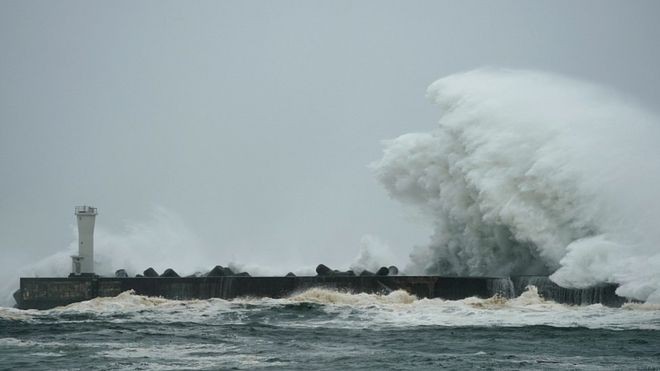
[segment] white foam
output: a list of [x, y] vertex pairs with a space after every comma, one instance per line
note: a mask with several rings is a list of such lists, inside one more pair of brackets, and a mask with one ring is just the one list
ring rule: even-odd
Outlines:
[[[363, 326], [364, 328], [381, 327], [448, 326], [487, 326], [516, 327], [542, 325], [557, 327], [577, 327], [619, 329], [647, 329], [660, 330], [660, 311], [649, 308], [643, 310], [629, 305], [626, 309], [605, 307], [599, 304], [587, 306], [568, 306], [545, 300], [538, 295], [535, 287], [531, 287], [518, 298], [508, 299], [497, 297], [483, 299], [474, 297], [453, 301], [438, 299], [423, 299], [404, 304], [400, 303], [385, 304], [377, 301], [357, 315], [361, 320], [352, 319], [341, 324], [347, 327]], [[353, 313], [354, 307], [344, 306], [340, 310]], [[337, 311], [338, 305], [332, 306], [328, 309]]]
[[31, 315], [34, 311], [28, 311], [11, 308], [0, 307], [0, 319], [11, 320], [28, 320], [32, 318]]
[[287, 299], [293, 302], [306, 302], [331, 305], [332, 304], [347, 305], [359, 307], [381, 304], [409, 304], [414, 302], [418, 298], [402, 290], [396, 290], [386, 295], [382, 295], [361, 293], [356, 294], [331, 290], [319, 288], [312, 288], [301, 293], [294, 295]]
[[[13, 319], [38, 321], [44, 317], [49, 321], [60, 316], [59, 322], [91, 322], [100, 320], [123, 323], [137, 322], [170, 323], [187, 322], [209, 324], [240, 324], [253, 321], [253, 315], [274, 325], [293, 327], [378, 328], [432, 326], [491, 326], [514, 327], [540, 325], [559, 327], [577, 327], [619, 329], [645, 329], [660, 330], [660, 306], [649, 304], [627, 304], [620, 308], [611, 308], [600, 305], [574, 306], [560, 304], [541, 298], [533, 285], [527, 291], [517, 298], [508, 299], [497, 296], [485, 299], [473, 297], [461, 300], [419, 299], [403, 291], [395, 291], [387, 295], [369, 294], [354, 294], [319, 288], [314, 288], [282, 299], [262, 298], [239, 298], [232, 300], [213, 299], [205, 300], [172, 300], [139, 296], [130, 291], [113, 298], [99, 298], [45, 311], [5, 311], [0, 313], [11, 313]], [[277, 317], [291, 305], [299, 305], [303, 303], [315, 304], [317, 309], [326, 314], [314, 313], [301, 317]], [[85, 314], [77, 319], [76, 314]], [[15, 312], [21, 313], [19, 318]]]
[[158, 360], [159, 368], [157, 364], [152, 363], [149, 368], [160, 369], [170, 369], [182, 367], [189, 369], [200, 369], [217, 368], [218, 363], [228, 367], [232, 365], [244, 367], [248, 366], [257, 367], [266, 364], [271, 367], [284, 366], [284, 362], [276, 362], [269, 360], [270, 356], [264, 356], [248, 354], [240, 354], [239, 346], [223, 344], [160, 344], [152, 346], [136, 343], [104, 343], [94, 345], [94, 347], [102, 347], [106, 349], [99, 354], [104, 357], [124, 360], [129, 359], [143, 359]]
[[[217, 364], [222, 364], [226, 367], [257, 367], [265, 365], [272, 367], [283, 367], [286, 363], [273, 361], [270, 356], [240, 354], [241, 346], [224, 344], [200, 344], [196, 343], [147, 345], [140, 343], [112, 342], [82, 342], [75, 343], [75, 347], [87, 348], [95, 352], [95, 357], [102, 357], [107, 359], [134, 360], [148, 360], [148, 369], [204, 369], [217, 368]], [[7, 348], [24, 348], [33, 357], [62, 357], [68, 354], [66, 348], [72, 345], [59, 342], [48, 342], [17, 339], [19, 338], [0, 338], [0, 347]], [[130, 363], [122, 369], [134, 369], [135, 365]], [[120, 369], [121, 365], [114, 365]]]
[[10, 337], [5, 338], [0, 338], [0, 347], [56, 347], [54, 348], [66, 346], [66, 344], [59, 342], [43, 342], [30, 340], [26, 340]]
[[120, 293], [117, 297], [100, 297], [85, 301], [73, 303], [69, 305], [52, 309], [51, 312], [55, 312], [66, 313], [70, 312], [81, 313], [86, 313], [90, 312], [99, 313], [130, 312], [160, 307], [163, 308], [183, 305], [187, 302], [170, 300], [157, 297], [151, 297], [136, 295], [133, 290]]

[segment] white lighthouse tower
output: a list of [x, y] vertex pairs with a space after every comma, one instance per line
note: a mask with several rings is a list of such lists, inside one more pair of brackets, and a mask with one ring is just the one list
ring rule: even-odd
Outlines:
[[95, 207], [87, 206], [77, 206], [75, 209], [75, 214], [77, 218], [77, 222], [79, 238], [78, 246], [79, 248], [79, 252], [77, 256], [72, 256], [72, 275], [94, 275], [94, 258], [93, 235], [95, 222], [95, 218], [97, 214], [97, 210]]

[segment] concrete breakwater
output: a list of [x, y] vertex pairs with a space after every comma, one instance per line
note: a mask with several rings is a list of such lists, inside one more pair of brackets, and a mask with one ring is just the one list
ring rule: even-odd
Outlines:
[[404, 290], [420, 298], [437, 298], [456, 300], [474, 296], [484, 298], [498, 295], [509, 298], [520, 295], [529, 284], [536, 285], [540, 295], [547, 299], [562, 303], [580, 305], [599, 303], [610, 306], [621, 306], [627, 299], [615, 295], [616, 285], [609, 284], [583, 289], [572, 289], [559, 287], [544, 276], [520, 276], [499, 278], [487, 277], [398, 276], [348, 276], [333, 275], [327, 276], [250, 277], [246, 276], [194, 277], [104, 277], [90, 276], [59, 278], [20, 278], [20, 288], [14, 295], [19, 309], [46, 309], [92, 299], [96, 297], [111, 297], [128, 290], [134, 290], [136, 294], [181, 300], [218, 298], [231, 299], [238, 297], [267, 297], [280, 298], [314, 287], [321, 287], [340, 291], [372, 293], [388, 293], [395, 290]]

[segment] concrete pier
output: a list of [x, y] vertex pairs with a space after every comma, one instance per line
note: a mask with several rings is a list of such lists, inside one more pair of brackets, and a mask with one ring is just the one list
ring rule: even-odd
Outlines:
[[615, 295], [616, 285], [604, 285], [586, 289], [570, 289], [562, 288], [553, 283], [546, 277], [531, 278], [526, 276], [508, 278], [472, 277], [410, 276], [365, 276], [259, 277], [228, 276], [220, 277], [150, 277], [128, 278], [82, 276], [65, 278], [20, 278], [20, 290], [16, 293], [17, 307], [23, 309], [46, 309], [92, 299], [98, 297], [111, 297], [128, 290], [134, 290], [135, 294], [181, 300], [217, 298], [228, 299], [239, 297], [264, 297], [281, 298], [314, 287], [319, 287], [350, 292], [385, 293], [400, 289], [404, 290], [420, 298], [440, 298], [450, 300], [462, 299], [473, 296], [487, 298], [496, 294], [506, 297], [518, 296], [524, 290], [527, 284], [536, 284], [541, 295], [548, 299], [567, 304], [592, 304], [596, 302], [611, 306], [619, 306], [627, 300]]

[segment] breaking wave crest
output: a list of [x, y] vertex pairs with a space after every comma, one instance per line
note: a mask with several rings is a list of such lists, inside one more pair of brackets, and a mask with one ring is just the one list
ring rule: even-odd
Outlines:
[[157, 308], [161, 309], [164, 308], [180, 306], [183, 304], [189, 303], [192, 301], [181, 301], [171, 300], [159, 297], [150, 297], [135, 294], [134, 290], [130, 290], [121, 293], [115, 297], [99, 297], [89, 300], [70, 304], [65, 306], [52, 309], [51, 311], [64, 313], [67, 312], [96, 312], [100, 313], [117, 312], [124, 312], [137, 311]]
[[575, 327], [621, 329], [645, 329], [660, 330], [660, 310], [656, 304], [628, 304], [622, 308], [608, 308], [599, 304], [586, 306], [570, 306], [543, 299], [534, 286], [530, 286], [521, 296], [509, 299], [497, 296], [485, 299], [473, 297], [461, 300], [419, 299], [403, 291], [395, 291], [387, 295], [369, 294], [354, 294], [319, 288], [314, 288], [282, 299], [262, 298], [239, 298], [232, 300], [215, 299], [201, 300], [173, 300], [141, 296], [129, 290], [115, 297], [98, 298], [44, 311], [0, 308], [0, 321], [23, 321], [52, 323], [54, 318], [59, 322], [86, 322], [107, 321], [115, 323], [186, 323], [240, 325], [263, 323], [292, 328], [381, 328], [427, 326], [466, 327], [513, 327], [543, 325], [557, 327]]
[[328, 304], [351, 305], [360, 306], [380, 304], [380, 305], [393, 304], [411, 304], [418, 298], [403, 290], [397, 290], [392, 292], [387, 295], [360, 293], [355, 294], [318, 288], [313, 288], [290, 297], [289, 300], [296, 302], [308, 302], [320, 304]]
[[376, 174], [391, 196], [420, 210], [432, 223], [434, 230], [430, 243], [414, 250], [407, 271], [432, 274], [489, 275], [552, 274], [551, 279], [563, 287], [585, 287], [604, 282], [621, 284], [616, 294], [650, 302], [660, 302], [660, 228], [656, 227], [660, 219], [660, 146], [660, 119], [605, 88], [551, 74], [528, 71], [482, 69], [441, 78], [429, 87], [428, 95], [442, 110], [439, 124], [433, 132], [407, 134], [386, 143], [382, 159], [374, 165]]

